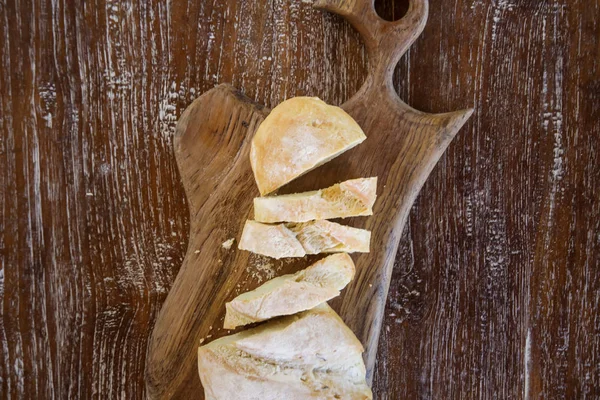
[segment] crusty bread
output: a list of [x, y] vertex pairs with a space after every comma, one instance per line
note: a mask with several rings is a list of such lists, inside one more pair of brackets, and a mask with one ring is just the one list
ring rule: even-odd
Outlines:
[[273, 225], [265, 224], [259, 222], [248, 220], [244, 227], [241, 238], [238, 244], [238, 248], [274, 258], [301, 257], [307, 254], [313, 254], [343, 252], [369, 252], [369, 246], [371, 233], [366, 230], [351, 227], [324, 220], [320, 220], [303, 223], [294, 223]]
[[268, 223], [284, 222], [303, 222], [322, 219], [342, 218], [356, 216], [372, 215], [372, 207], [376, 198], [377, 177], [348, 180], [332, 186], [328, 188], [315, 191], [278, 196], [260, 197], [254, 199], [254, 216], [256, 221]]
[[316, 220], [303, 223], [288, 223], [284, 225], [297, 236], [295, 237], [301, 244], [307, 254], [315, 254], [340, 252], [355, 253], [353, 252], [368, 253], [370, 250], [370, 242], [371, 232], [363, 229], [355, 228], [324, 220]]
[[252, 291], [241, 294], [226, 304], [226, 314], [224, 322], [224, 329], [234, 329], [239, 326], [262, 321], [279, 316], [289, 315], [312, 308], [339, 295], [340, 291], [352, 280], [355, 272], [355, 266], [350, 256], [346, 253], [340, 253], [329, 256], [294, 274], [283, 275], [269, 281]]
[[309, 171], [321, 165], [365, 140], [366, 136], [354, 119], [339, 107], [331, 106], [315, 97], [296, 97], [285, 101], [275, 107], [260, 125], [251, 143], [250, 158], [251, 166], [261, 195], [267, 194]]
[[269, 321], [258, 327], [218, 339], [198, 349], [198, 366], [200, 378], [204, 387], [206, 400], [281, 400], [332, 399], [361, 400], [372, 399], [372, 394], [365, 380], [366, 371], [362, 357], [363, 347], [354, 334], [327, 304], [323, 303], [311, 310]]
[[244, 226], [241, 238], [238, 244], [238, 248], [244, 250], [274, 258], [299, 257], [303, 257], [306, 253], [300, 242], [296, 239], [296, 235], [282, 224], [276, 225], [268, 225], [249, 220], [247, 220]]

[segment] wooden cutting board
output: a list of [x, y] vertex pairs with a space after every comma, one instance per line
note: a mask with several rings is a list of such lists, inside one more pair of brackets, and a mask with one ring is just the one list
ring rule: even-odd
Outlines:
[[[197, 346], [231, 332], [222, 329], [226, 303], [239, 294], [255, 288], [268, 278], [304, 268], [319, 257], [285, 260], [273, 260], [236, 249], [245, 220], [253, 217], [252, 201], [259, 193], [254, 181], [249, 160], [251, 138], [269, 110], [251, 101], [231, 86], [220, 85], [195, 100], [181, 116], [174, 138], [175, 153], [190, 209], [191, 223], [188, 249], [183, 264], [158, 317], [149, 347], [146, 368], [147, 390], [150, 398], [202, 398], [203, 392], [197, 372]], [[341, 297], [329, 302], [364, 344], [369, 382], [372, 377], [382, 319], [398, 242], [412, 203], [430, 172], [456, 133], [472, 113], [471, 109], [444, 114], [428, 114], [412, 109], [397, 97], [392, 84], [392, 74], [398, 60], [421, 32], [427, 19], [428, 4], [426, 0], [413, 0], [407, 13], [400, 21], [388, 22], [377, 17], [371, 0], [342, 1], [320, 0], [314, 6], [343, 15], [362, 35], [369, 57], [369, 76], [360, 91], [342, 106], [360, 125], [368, 137], [363, 143], [339, 157], [286, 186], [278, 193], [286, 193], [323, 188], [347, 179], [378, 176], [378, 194], [373, 216], [346, 219], [342, 223], [372, 231], [371, 254], [352, 254], [357, 270], [356, 277], [342, 293]], [[236, 239], [232, 247], [223, 244], [231, 238]]]

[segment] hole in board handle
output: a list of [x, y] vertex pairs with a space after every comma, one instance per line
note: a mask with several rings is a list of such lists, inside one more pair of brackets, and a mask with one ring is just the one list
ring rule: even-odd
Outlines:
[[407, 12], [409, 7], [410, 1], [408, 0], [375, 0], [374, 6], [377, 13], [379, 17], [387, 21], [396, 21], [402, 18]]

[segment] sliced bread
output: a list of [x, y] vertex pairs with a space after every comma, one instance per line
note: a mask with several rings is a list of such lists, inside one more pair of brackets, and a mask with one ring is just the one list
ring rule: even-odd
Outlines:
[[294, 274], [285, 275], [272, 279], [254, 290], [241, 294], [226, 304], [226, 314], [224, 322], [224, 329], [233, 329], [239, 326], [262, 321], [279, 316], [289, 315], [312, 308], [339, 295], [340, 291], [354, 278], [355, 267], [351, 257], [345, 253], [340, 253], [329, 256]]
[[237, 248], [277, 259], [289, 257], [302, 257], [308, 254], [314, 254], [340, 252], [369, 252], [369, 246], [371, 233], [366, 230], [351, 227], [324, 220], [320, 220], [303, 223], [295, 223], [271, 225], [249, 220], [247, 219]]
[[261, 195], [267, 194], [309, 171], [321, 165], [365, 140], [366, 136], [354, 119], [339, 107], [329, 105], [315, 97], [295, 97], [283, 102], [273, 109], [261, 124], [252, 140], [250, 154], [251, 166]]
[[198, 369], [207, 400], [275, 400], [336, 399], [359, 400], [373, 399], [365, 378], [366, 370], [362, 357], [363, 347], [354, 334], [328, 305], [324, 303], [308, 311], [266, 322], [258, 327], [218, 339], [198, 349]]
[[279, 196], [259, 197], [254, 199], [254, 216], [256, 221], [267, 223], [286, 222], [305, 222], [313, 220], [351, 217], [356, 216], [373, 215], [372, 207], [376, 198], [377, 177], [348, 180], [321, 190]]

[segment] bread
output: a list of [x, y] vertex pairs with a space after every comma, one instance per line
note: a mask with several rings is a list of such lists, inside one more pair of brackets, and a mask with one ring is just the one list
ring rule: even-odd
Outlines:
[[239, 295], [230, 302], [226, 303], [226, 314], [224, 322], [224, 329], [234, 329], [239, 326], [262, 321], [275, 317], [297, 313], [314, 307], [339, 295], [341, 290], [352, 280], [355, 272], [355, 266], [350, 256], [345, 253], [340, 253], [329, 256], [294, 274], [283, 275], [269, 281], [252, 291]]
[[267, 194], [309, 171], [319, 166], [364, 141], [366, 137], [359, 125], [341, 108], [329, 105], [315, 97], [295, 97], [283, 102], [273, 109], [258, 128], [251, 144], [250, 157], [251, 166], [261, 195]]
[[198, 370], [205, 392], [205, 400], [281, 400], [332, 399], [359, 400], [372, 399], [372, 394], [365, 380], [366, 371], [362, 357], [363, 347], [354, 334], [325, 302], [312, 310], [266, 322], [258, 327], [218, 339], [198, 349]]
[[249, 220], [247, 220], [244, 226], [241, 238], [238, 244], [239, 249], [244, 250], [274, 258], [299, 257], [303, 257], [306, 253], [300, 242], [296, 239], [296, 235], [282, 224], [278, 225], [268, 225]]
[[357, 216], [372, 215], [372, 207], [376, 198], [377, 177], [348, 180], [324, 189], [308, 192], [286, 195], [254, 198], [254, 216], [256, 221], [268, 223], [283, 222], [304, 222], [313, 220], [352, 217]]
[[239, 249], [244, 250], [278, 259], [289, 257], [302, 257], [307, 254], [313, 254], [343, 252], [369, 252], [370, 237], [371, 233], [366, 230], [351, 227], [324, 220], [320, 220], [303, 223], [293, 223], [273, 225], [265, 224], [259, 222], [248, 220], [245, 225], [238, 245]]
[[354, 253], [355, 252], [368, 253], [370, 250], [370, 242], [371, 232], [363, 229], [354, 228], [325, 220], [318, 220], [302, 223], [288, 223], [284, 225], [293, 232], [307, 254], [314, 254], [340, 252]]

